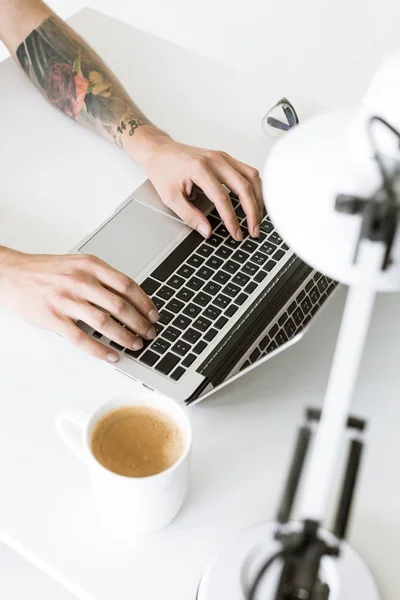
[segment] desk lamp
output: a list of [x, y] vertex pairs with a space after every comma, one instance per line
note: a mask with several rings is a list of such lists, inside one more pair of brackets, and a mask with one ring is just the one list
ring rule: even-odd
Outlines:
[[[280, 234], [296, 254], [315, 269], [349, 286], [347, 298], [322, 410], [308, 410], [306, 423], [300, 430], [294, 455], [276, 520], [245, 530], [233, 537], [209, 563], [199, 586], [198, 600], [379, 600], [379, 594], [371, 574], [361, 559], [345, 540], [363, 447], [361, 438], [366, 422], [349, 414], [376, 293], [400, 290], [400, 238], [398, 231], [400, 208], [400, 51], [386, 59], [374, 77], [367, 93], [357, 110], [326, 113], [293, 128], [279, 140], [270, 153], [263, 174], [264, 197], [269, 214]], [[331, 531], [325, 528], [341, 466], [340, 456], [349, 431], [351, 438], [334, 525]], [[291, 519], [292, 508], [300, 482], [301, 490], [298, 506], [299, 520]], [[312, 420], [317, 422], [315, 440], [310, 444], [313, 429]]]

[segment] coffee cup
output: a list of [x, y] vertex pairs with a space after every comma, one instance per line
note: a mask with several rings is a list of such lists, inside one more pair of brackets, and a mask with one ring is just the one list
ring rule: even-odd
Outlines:
[[[90, 416], [75, 408], [65, 408], [56, 418], [56, 426], [61, 437], [66, 444], [87, 467], [91, 480], [98, 513], [102, 523], [125, 537], [162, 529], [172, 521], [182, 507], [188, 489], [190, 456], [192, 443], [192, 432], [190, 422], [184, 409], [174, 401], [158, 394], [144, 392], [139, 398], [118, 398], [102, 404]], [[115, 419], [115, 414], [123, 420], [125, 410], [133, 419], [136, 409], [150, 418], [152, 414], [160, 420], [165, 419], [180, 432], [182, 443], [181, 451], [172, 464], [162, 463], [163, 470], [154, 474], [143, 476], [128, 476], [113, 471], [96, 458], [93, 447], [93, 434], [107, 422], [108, 417]]]

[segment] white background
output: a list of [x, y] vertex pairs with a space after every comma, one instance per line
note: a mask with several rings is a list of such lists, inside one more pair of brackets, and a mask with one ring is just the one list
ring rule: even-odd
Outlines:
[[[303, 3], [296, 0], [247, 0], [242, 2], [229, 0], [141, 0], [54, 0], [48, 3], [63, 17], [67, 17], [85, 6], [90, 6], [171, 41], [257, 74], [261, 78], [268, 78], [271, 65], [280, 64], [282, 93], [290, 96], [291, 90], [327, 106], [346, 106], [355, 104], [363, 93], [371, 75], [383, 57], [399, 46], [400, 3], [392, 0], [307, 0]], [[11, 551], [0, 545], [0, 596], [9, 600], [51, 600], [68, 600], [72, 597]], [[7, 56], [7, 50], [0, 44], [0, 61]]]
[[[145, 0], [53, 0], [48, 3], [64, 18], [86, 5], [186, 47], [256, 73], [261, 77], [268, 77], [269, 66], [278, 62], [281, 67], [281, 80], [289, 96], [290, 90], [328, 106], [346, 106], [357, 102], [373, 72], [384, 57], [399, 46], [400, 3], [392, 0], [284, 0]], [[5, 56], [5, 49], [0, 47], [0, 59]]]

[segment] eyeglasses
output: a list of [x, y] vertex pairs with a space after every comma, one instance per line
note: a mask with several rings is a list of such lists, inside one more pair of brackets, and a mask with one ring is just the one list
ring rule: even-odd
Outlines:
[[300, 123], [296, 112], [293, 106], [286, 98], [281, 98], [262, 119], [262, 127], [265, 134], [269, 137], [278, 137], [282, 135], [293, 127]]

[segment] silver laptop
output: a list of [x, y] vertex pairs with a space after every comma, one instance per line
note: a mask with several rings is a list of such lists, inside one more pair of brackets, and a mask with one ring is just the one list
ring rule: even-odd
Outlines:
[[83, 323], [79, 326], [90, 335], [119, 351], [118, 370], [146, 387], [188, 404], [198, 401], [260, 364], [299, 339], [310, 322], [336, 287], [336, 283], [315, 271], [295, 256], [279, 236], [267, 214], [263, 215], [260, 239], [249, 237], [245, 215], [235, 195], [230, 194], [244, 235], [242, 243], [236, 242], [228, 233], [216, 210], [203, 195], [199, 194], [195, 202], [208, 215], [214, 233], [207, 241], [186, 225], [164, 205], [151, 183], [147, 181], [131, 195], [105, 223], [78, 245], [74, 251], [96, 255], [138, 282], [152, 299], [160, 313], [156, 339], [145, 343], [140, 352], [123, 348]]
[[92, 254], [101, 258], [139, 283], [152, 299], [160, 313], [156, 340], [145, 342], [143, 349], [137, 352], [122, 347], [81, 322], [79, 326], [90, 335], [119, 351], [118, 370], [148, 388], [189, 404], [200, 400], [260, 364], [300, 338], [308, 325], [336, 287], [337, 283], [316, 272], [303, 262], [286, 246], [266, 214], [262, 218], [260, 239], [249, 237], [246, 218], [235, 194], [230, 194], [244, 235], [242, 243], [236, 242], [228, 233], [216, 210], [204, 195], [199, 194], [195, 202], [208, 215], [214, 233], [207, 241], [186, 225], [164, 205], [151, 183], [147, 180], [115, 213], [92, 234], [79, 244], [75, 251]]

